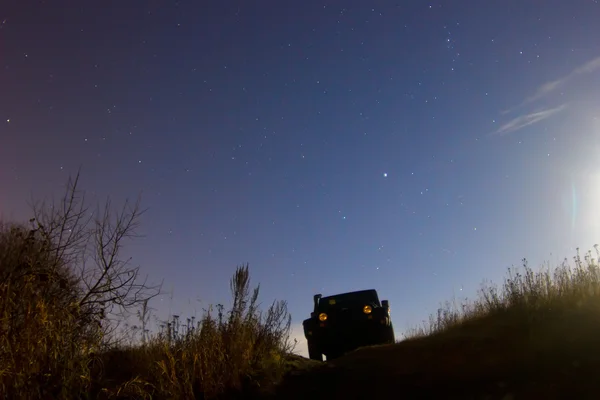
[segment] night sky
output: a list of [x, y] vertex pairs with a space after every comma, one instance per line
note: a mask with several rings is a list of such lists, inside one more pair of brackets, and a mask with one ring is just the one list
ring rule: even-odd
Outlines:
[[329, 294], [373, 287], [390, 302], [397, 334], [429, 317], [442, 301], [474, 295], [484, 279], [500, 282], [508, 268], [526, 257], [533, 266], [574, 256], [576, 246], [588, 251], [600, 238], [600, 4], [596, 0], [492, 1], [177, 1], [52, 1], [8, 0], [0, 8], [0, 213], [3, 219], [23, 221], [30, 217], [29, 199], [60, 195], [68, 176], [82, 169], [81, 186], [94, 201], [111, 197], [116, 206], [141, 194], [145, 213], [140, 232], [146, 236], [127, 245], [126, 252], [152, 281], [164, 280], [165, 295], [152, 304], [158, 314], [199, 315], [209, 303], [229, 302], [229, 280], [237, 265], [249, 263], [254, 284], [260, 282], [264, 306], [276, 299], [287, 300], [296, 326], [311, 313], [313, 293]]

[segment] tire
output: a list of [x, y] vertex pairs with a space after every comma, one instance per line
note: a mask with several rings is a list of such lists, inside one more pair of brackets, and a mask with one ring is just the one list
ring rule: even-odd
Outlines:
[[322, 363], [323, 359], [323, 355], [316, 344], [312, 341], [307, 341], [309, 357], [312, 360], [321, 361]]
[[382, 333], [382, 342], [388, 344], [394, 344], [395, 342], [395, 336], [393, 327], [390, 323], [390, 325], [385, 327]]
[[376, 342], [373, 344], [394, 344], [395, 342], [395, 336], [393, 326], [391, 323], [388, 325], [382, 325], [376, 334]]

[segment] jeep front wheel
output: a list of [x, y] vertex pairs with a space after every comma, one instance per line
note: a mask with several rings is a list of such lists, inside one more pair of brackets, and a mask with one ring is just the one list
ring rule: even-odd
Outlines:
[[312, 360], [321, 361], [322, 363], [323, 359], [323, 355], [316, 344], [312, 341], [307, 341], [309, 357]]
[[382, 342], [388, 344], [394, 344], [395, 342], [395, 336], [393, 326], [389, 325], [391, 326], [388, 326], [384, 327], [382, 334]]

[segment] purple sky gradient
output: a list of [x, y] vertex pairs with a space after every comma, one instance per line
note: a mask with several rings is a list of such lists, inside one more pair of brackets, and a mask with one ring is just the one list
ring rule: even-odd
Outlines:
[[474, 295], [483, 279], [501, 281], [508, 267], [526, 257], [533, 266], [573, 256], [576, 246], [588, 251], [600, 238], [600, 45], [600, 3], [588, 0], [532, 2], [516, 1], [347, 2], [285, 1], [120, 1], [94, 2], [18, 0], [0, 7], [0, 214], [6, 219], [27, 220], [29, 199], [60, 194], [67, 177], [82, 167], [82, 187], [99, 200], [111, 195], [116, 205], [141, 193], [145, 213], [140, 231], [146, 235], [125, 250], [153, 281], [165, 280], [166, 295], [151, 304], [160, 316], [198, 314], [209, 304], [229, 301], [229, 280], [237, 265], [249, 263], [254, 284], [261, 283], [263, 305], [280, 298], [288, 301], [295, 325], [310, 314], [313, 293], [329, 294], [373, 287], [391, 303], [397, 333], [426, 319], [444, 300]]

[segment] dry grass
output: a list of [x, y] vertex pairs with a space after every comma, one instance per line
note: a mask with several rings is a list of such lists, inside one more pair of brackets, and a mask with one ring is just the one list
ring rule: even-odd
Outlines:
[[145, 335], [143, 344], [108, 348], [103, 337], [105, 320], [91, 318], [94, 310], [81, 309], [82, 283], [73, 272], [73, 267], [55, 257], [51, 244], [37, 231], [14, 225], [0, 226], [0, 397], [15, 399], [65, 399], [84, 398], [119, 399], [199, 399], [246, 396], [266, 392], [282, 377], [286, 367], [286, 358], [292, 348], [289, 341], [290, 319], [285, 302], [275, 302], [264, 312], [258, 308], [259, 287], [251, 290], [248, 266], [238, 267], [231, 281], [233, 305], [227, 313], [221, 305], [207, 312], [199, 322], [181, 325], [178, 317], [166, 325], [164, 331]]
[[92, 348], [100, 343], [100, 331], [97, 326], [85, 322], [85, 311], [78, 308], [76, 300], [79, 294], [76, 279], [65, 266], [49, 255], [47, 243], [34, 231], [29, 231], [17, 225], [1, 225], [0, 230], [0, 391], [1, 397], [15, 399], [56, 398], [70, 398], [86, 393], [90, 385], [89, 358], [83, 349]]
[[537, 271], [533, 270], [524, 258], [522, 269], [510, 268], [502, 286], [484, 283], [478, 293], [478, 297], [472, 301], [465, 301], [461, 303], [447, 302], [420, 327], [409, 330], [406, 335], [409, 339], [427, 336], [435, 336], [453, 331], [469, 328], [474, 325], [485, 325], [485, 329], [496, 330], [494, 320], [503, 321], [510, 319], [516, 320], [523, 325], [530, 325], [546, 321], [550, 314], [554, 317], [561, 313], [575, 313], [579, 310], [600, 309], [600, 265], [598, 264], [599, 248], [595, 245], [596, 259], [589, 250], [582, 259], [578, 249], [571, 265], [566, 258], [562, 264], [553, 269], [546, 265]]
[[101, 391], [109, 398], [114, 397], [166, 399], [188, 399], [247, 396], [258, 395], [271, 389], [285, 373], [287, 355], [293, 350], [289, 341], [290, 319], [284, 302], [274, 302], [264, 314], [258, 310], [258, 287], [251, 293], [249, 289], [249, 274], [247, 266], [238, 268], [231, 282], [234, 301], [231, 311], [225, 313], [222, 306], [216, 306], [216, 315], [209, 310], [197, 324], [179, 325], [179, 318], [175, 317], [166, 327], [165, 331], [152, 336], [145, 344], [127, 349], [116, 349], [104, 355], [107, 375], [102, 379], [105, 388]]
[[524, 260], [522, 269], [510, 269], [502, 286], [484, 285], [475, 300], [461, 303], [446, 303], [421, 327], [412, 330], [406, 339], [392, 345], [364, 347], [298, 376], [286, 379], [275, 398], [297, 399], [362, 398], [394, 398], [467, 399], [579, 399], [598, 398], [600, 383], [596, 378], [600, 369], [600, 266], [589, 251], [582, 259], [578, 252], [570, 266], [566, 260], [555, 269], [545, 267], [535, 272]]
[[[534, 272], [524, 260], [522, 269], [510, 269], [502, 286], [484, 285], [475, 301], [446, 304], [422, 326], [409, 332], [408, 339], [395, 345], [360, 349], [322, 369], [297, 357], [290, 359], [290, 319], [285, 302], [274, 302], [265, 312], [258, 309], [259, 288], [251, 289], [248, 266], [238, 267], [231, 280], [232, 306], [228, 311], [219, 305], [208, 310], [199, 321], [175, 317], [159, 332], [146, 332], [147, 300], [139, 304], [143, 335], [141, 344], [126, 346], [111, 346], [107, 338], [111, 323], [102, 312], [111, 304], [138, 304], [124, 301], [131, 292], [114, 292], [114, 279], [102, 280], [91, 302], [85, 274], [76, 274], [83, 258], [76, 256], [81, 241], [64, 240], [63, 232], [72, 232], [70, 223], [63, 223], [53, 237], [42, 226], [0, 225], [0, 398], [21, 399], [178, 399], [249, 398], [270, 394], [289, 368], [300, 370], [307, 379], [283, 396], [302, 395], [302, 390], [320, 389], [319, 394], [341, 395], [338, 386], [344, 384], [350, 396], [370, 388], [378, 381], [382, 392], [396, 385], [402, 391], [427, 376], [427, 382], [463, 382], [461, 389], [469, 388], [467, 382], [486, 390], [502, 378], [504, 391], [510, 380], [522, 382], [525, 374], [553, 387], [562, 380], [582, 391], [595, 380], [591, 377], [582, 383], [575, 380], [600, 370], [600, 362], [594, 355], [600, 348], [600, 266], [590, 251], [582, 259], [578, 252], [572, 265], [566, 261], [553, 270], [547, 267]], [[136, 274], [138, 270], [118, 269], [116, 276]], [[118, 294], [107, 299], [101, 296], [106, 290]]]

